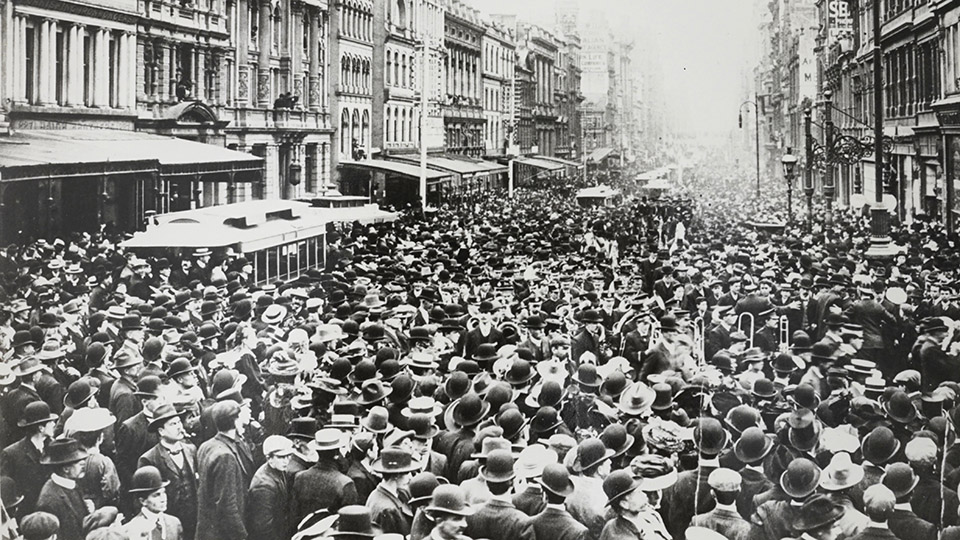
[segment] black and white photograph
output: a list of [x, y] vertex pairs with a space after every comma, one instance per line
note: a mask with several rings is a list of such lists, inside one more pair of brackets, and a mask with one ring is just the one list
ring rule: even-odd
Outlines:
[[0, 0], [0, 540], [960, 540], [960, 0]]

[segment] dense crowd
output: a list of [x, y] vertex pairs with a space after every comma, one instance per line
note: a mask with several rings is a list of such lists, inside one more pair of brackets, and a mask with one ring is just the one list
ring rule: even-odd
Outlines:
[[776, 235], [740, 226], [758, 207], [696, 170], [675, 193], [658, 199], [629, 197], [613, 207], [582, 208], [574, 199], [575, 184], [501, 194], [469, 207], [405, 216], [393, 223], [343, 226], [328, 233], [326, 264], [284, 284], [253, 283], [250, 262], [236, 254], [202, 249], [175, 256], [142, 258], [124, 250], [114, 234], [83, 234], [0, 249], [0, 497], [0, 538], [83, 540], [490, 539], [506, 540], [751, 539], [960, 539], [960, 455], [954, 433], [960, 418], [960, 292], [955, 238], [924, 221], [894, 229], [905, 253], [889, 261], [867, 261], [865, 224], [857, 214], [839, 214], [833, 227], [790, 227]]

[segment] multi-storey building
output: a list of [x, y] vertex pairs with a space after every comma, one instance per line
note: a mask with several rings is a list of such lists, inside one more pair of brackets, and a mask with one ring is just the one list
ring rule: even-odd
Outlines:
[[556, 126], [557, 156], [578, 160], [582, 159], [582, 137], [579, 110], [583, 97], [580, 91], [581, 72], [580, 65], [580, 58], [581, 48], [579, 36], [575, 33], [567, 33], [562, 41], [562, 47], [558, 49], [555, 73], [556, 80], [555, 93], [555, 99], [558, 104], [558, 118]]
[[486, 25], [486, 30], [482, 38], [483, 107], [485, 120], [484, 134], [485, 156], [499, 156], [507, 153], [508, 133], [511, 124], [512, 96], [515, 55], [515, 47], [513, 30], [494, 22]]
[[560, 46], [555, 37], [549, 32], [535, 25], [525, 24], [520, 26], [518, 39], [523, 41], [529, 53], [528, 61], [533, 72], [534, 95], [533, 114], [536, 142], [534, 153], [553, 157], [557, 146], [555, 127], [557, 120], [557, 111], [555, 90], [556, 84], [555, 64]]
[[446, 98], [443, 108], [445, 135], [445, 147], [447, 152], [477, 157], [482, 156], [485, 150], [483, 134], [485, 122], [482, 95], [482, 37], [485, 30], [478, 11], [456, 0], [446, 0], [445, 21], [445, 38], [447, 58], [446, 69]]
[[368, 156], [371, 148], [372, 81], [373, 43], [373, 4], [371, 0], [333, 0], [331, 7], [330, 47], [331, 67], [331, 111], [338, 130], [335, 150], [332, 154], [334, 165], [347, 161], [353, 161]]
[[614, 37], [605, 19], [599, 14], [592, 14], [583, 24], [582, 72], [581, 91], [585, 98], [581, 111], [585, 142], [584, 147], [588, 153], [603, 149], [611, 150], [615, 142], [611, 127], [615, 124], [616, 108], [616, 54], [612, 47]]

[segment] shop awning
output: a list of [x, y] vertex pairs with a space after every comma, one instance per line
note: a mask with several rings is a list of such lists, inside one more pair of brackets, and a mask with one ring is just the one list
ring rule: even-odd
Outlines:
[[[245, 173], [234, 177], [234, 181], [259, 181], [263, 172], [263, 160], [255, 156], [214, 145], [138, 132], [114, 130], [66, 130], [29, 130], [16, 133], [0, 141], [0, 173], [4, 180], [28, 179], [42, 177], [100, 174], [118, 174], [130, 172], [145, 172], [151, 162], [155, 170], [163, 177], [217, 173]], [[136, 170], [130, 168], [138, 163]]]
[[[421, 169], [418, 165], [414, 165], [406, 162], [398, 161], [391, 161], [379, 159], [368, 159], [360, 161], [341, 162], [339, 167], [363, 169], [373, 171], [395, 173], [419, 179], [421, 174]], [[450, 173], [434, 170], [428, 168], [426, 172], [426, 177], [428, 182], [437, 182], [450, 177]]]
[[[442, 171], [458, 174], [462, 177], [468, 178], [477, 175], [486, 175], [495, 173], [506, 172], [508, 168], [499, 164], [482, 160], [473, 160], [465, 157], [457, 156], [443, 156], [436, 155], [427, 157], [427, 165], [431, 168]], [[401, 162], [419, 165], [419, 157], [413, 156], [398, 156], [391, 159]]]
[[588, 161], [598, 162], [604, 159], [615, 151], [611, 148], [598, 148], [593, 151], [588, 157]]
[[563, 170], [564, 166], [563, 164], [553, 161], [542, 159], [535, 157], [517, 157], [514, 162], [549, 171]]
[[546, 156], [539, 156], [539, 155], [535, 158], [555, 162], [567, 166], [579, 168], [583, 168], [584, 164], [572, 161], [559, 158]]

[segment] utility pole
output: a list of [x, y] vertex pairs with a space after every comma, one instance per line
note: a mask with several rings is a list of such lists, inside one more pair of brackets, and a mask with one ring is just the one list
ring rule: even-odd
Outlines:
[[419, 135], [420, 164], [419, 193], [422, 210], [426, 211], [427, 203], [427, 148], [425, 130], [426, 130], [428, 111], [427, 85], [429, 54], [429, 50], [426, 31], [422, 34], [421, 47], [422, 53], [421, 60], [420, 109]]
[[755, 93], [754, 107], [755, 111], [755, 132], [756, 154], [756, 190], [757, 204], [760, 204], [761, 189], [760, 184], [760, 142], [759, 131], [760, 127], [759, 120], [759, 98], [757, 93]]
[[807, 227], [808, 231], [812, 232], [813, 218], [813, 200], [814, 190], [812, 173], [813, 163], [813, 154], [811, 128], [811, 109], [807, 108], [804, 112], [805, 149], [804, 176], [804, 193], [806, 198], [807, 208]]
[[834, 125], [832, 119], [832, 91], [826, 90], [824, 93], [824, 144], [825, 148], [823, 182], [823, 194], [825, 206], [825, 225], [829, 227], [833, 224], [833, 217], [832, 208], [835, 189], [833, 178], [834, 174], [834, 166], [832, 153], [834, 137]]
[[883, 102], [881, 90], [883, 81], [879, 2], [874, 0], [872, 7], [874, 44], [873, 48], [874, 126], [875, 199], [871, 209], [871, 244], [867, 251], [865, 256], [878, 258], [894, 256], [896, 249], [892, 244], [889, 234], [889, 215], [883, 203]]

